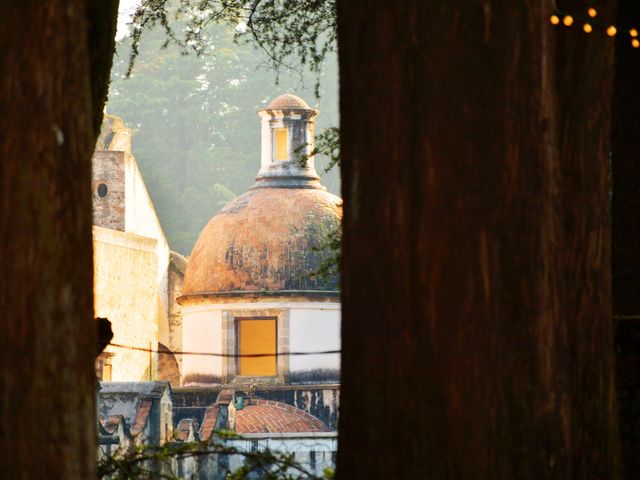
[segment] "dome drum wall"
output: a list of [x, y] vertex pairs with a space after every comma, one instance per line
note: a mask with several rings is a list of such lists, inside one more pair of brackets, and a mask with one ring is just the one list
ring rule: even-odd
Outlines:
[[279, 384], [326, 384], [339, 382], [340, 354], [324, 354], [293, 356], [282, 355], [276, 358], [277, 366], [273, 376], [257, 377], [241, 377], [240, 368], [234, 355], [239, 353], [239, 337], [238, 320], [250, 318], [271, 318], [277, 321], [277, 352], [316, 352], [340, 350], [340, 305], [338, 301], [322, 303], [308, 302], [267, 301], [263, 300], [257, 302], [216, 304], [212, 303], [190, 304], [184, 307], [186, 330], [199, 333], [184, 337], [184, 351], [231, 355], [227, 357], [200, 355], [187, 355], [183, 361], [184, 385], [242, 383]]

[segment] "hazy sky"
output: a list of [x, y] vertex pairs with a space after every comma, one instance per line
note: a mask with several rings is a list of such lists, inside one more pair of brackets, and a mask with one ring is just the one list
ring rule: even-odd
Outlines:
[[119, 6], [118, 23], [118, 27], [116, 37], [117, 41], [118, 40], [125, 36], [127, 32], [127, 24], [130, 19], [130, 14], [134, 11], [136, 7], [142, 0], [120, 0]]

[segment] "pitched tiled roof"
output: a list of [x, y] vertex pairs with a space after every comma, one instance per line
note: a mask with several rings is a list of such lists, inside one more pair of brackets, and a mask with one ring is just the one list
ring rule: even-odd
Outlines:
[[219, 408], [216, 404], [211, 406], [207, 407], [202, 423], [199, 434], [201, 440], [205, 441], [209, 439], [213, 432], [217, 419]]
[[144, 398], [140, 400], [138, 405], [135, 418], [133, 423], [130, 429], [131, 435], [136, 435], [141, 432], [144, 428], [146, 424], [151, 410], [152, 404], [152, 400]]
[[327, 426], [318, 419], [307, 413], [299, 409], [280, 402], [252, 399], [250, 405], [246, 405], [242, 410], [237, 410], [236, 415], [236, 432], [241, 434], [252, 433], [283, 433], [306, 432], [329, 432], [330, 430]]

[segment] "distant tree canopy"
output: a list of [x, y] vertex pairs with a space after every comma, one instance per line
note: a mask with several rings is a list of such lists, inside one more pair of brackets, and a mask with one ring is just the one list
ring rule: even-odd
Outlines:
[[132, 43], [132, 53], [129, 58], [129, 73], [139, 52], [143, 34], [153, 27], [161, 26], [165, 34], [164, 47], [170, 44], [180, 46], [184, 52], [206, 53], [210, 47], [210, 37], [206, 28], [211, 23], [228, 25], [234, 29], [234, 39], [260, 47], [266, 55], [266, 64], [278, 73], [282, 67], [300, 72], [304, 66], [315, 75], [315, 88], [317, 94], [326, 57], [337, 49], [337, 17], [336, 0], [142, 0], [133, 16], [131, 33]]
[[[318, 67], [293, 71], [281, 69], [278, 75], [273, 69], [272, 59], [261, 49], [237, 42], [237, 33], [231, 26], [212, 23], [200, 30], [208, 45], [195, 55], [185, 55], [184, 45], [175, 42], [167, 44], [167, 32], [161, 28], [152, 29], [148, 23], [143, 36], [138, 36], [138, 52], [130, 78], [125, 78], [130, 60], [132, 39], [128, 38], [119, 43], [113, 70], [108, 106], [109, 113], [120, 116], [133, 131], [133, 152], [145, 178], [151, 196], [172, 249], [188, 255], [207, 220], [230, 200], [250, 187], [259, 168], [260, 156], [260, 127], [256, 111], [264, 106], [275, 96], [285, 91], [297, 94], [322, 111], [317, 120], [317, 132], [338, 124], [337, 63], [334, 55], [327, 56]], [[321, 154], [316, 157], [316, 167], [329, 191], [339, 194], [339, 173], [334, 169], [325, 174], [325, 169], [332, 160]], [[318, 93], [321, 98], [315, 99], [316, 79], [322, 80]], [[190, 28], [176, 21], [174, 31], [179, 24], [182, 33]]]

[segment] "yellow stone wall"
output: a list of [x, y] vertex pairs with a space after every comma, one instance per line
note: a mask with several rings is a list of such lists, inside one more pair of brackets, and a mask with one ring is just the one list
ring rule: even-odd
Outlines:
[[[142, 348], [157, 350], [158, 344], [158, 322], [159, 304], [157, 279], [158, 265], [156, 240], [125, 232], [93, 226], [94, 250], [94, 309], [96, 317], [106, 317], [111, 320], [114, 333], [113, 343]], [[104, 350], [115, 354], [112, 360], [112, 381], [137, 381], [156, 379], [156, 356], [146, 352], [123, 349], [110, 346]]]

